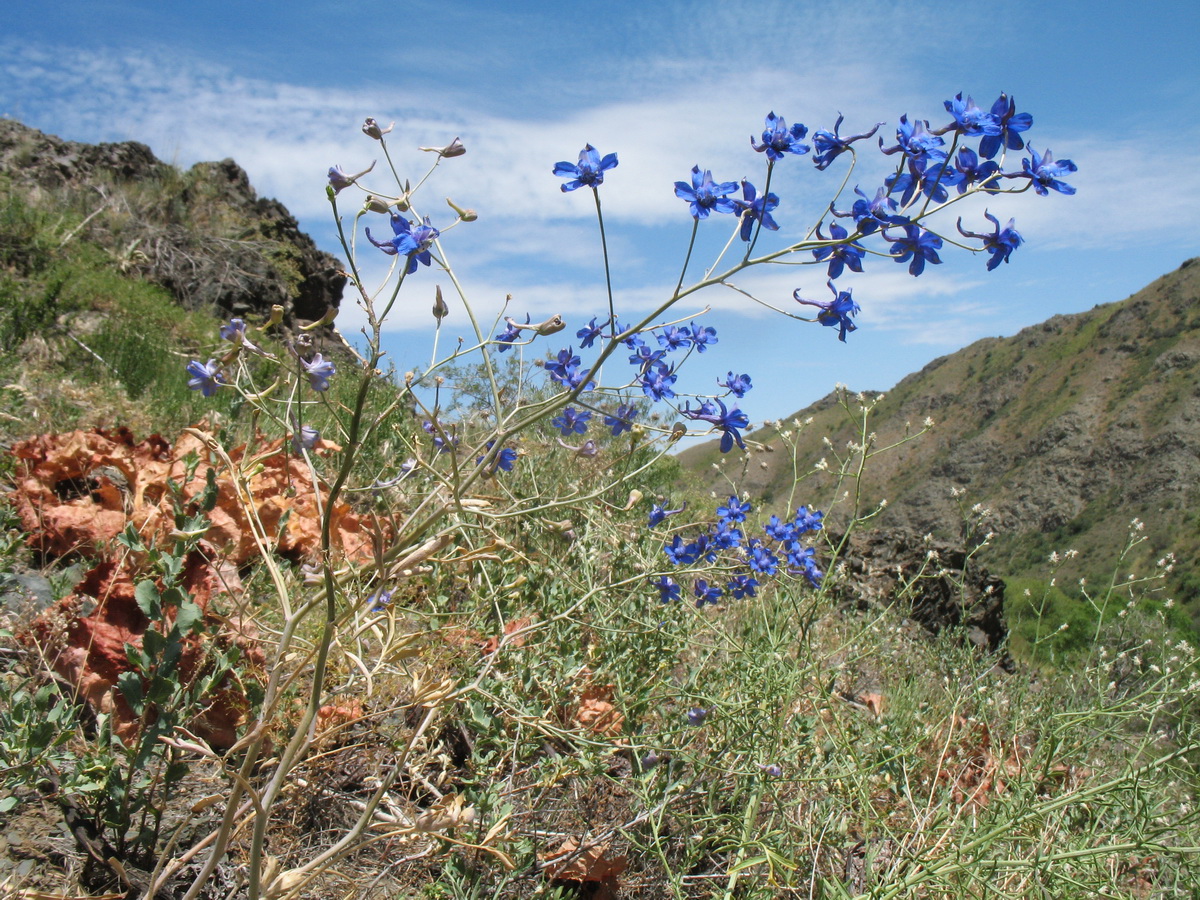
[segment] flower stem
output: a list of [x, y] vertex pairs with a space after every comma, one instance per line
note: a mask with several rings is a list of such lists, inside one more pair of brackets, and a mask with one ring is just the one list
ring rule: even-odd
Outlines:
[[600, 232], [606, 284], [608, 304], [610, 313], [610, 336], [615, 337], [617, 332], [617, 320], [614, 306], [610, 267], [607, 249], [606, 236], [603, 220], [599, 193], [597, 188], [592, 186]]
[[698, 231], [698, 225], [699, 219], [694, 219], [692, 231], [686, 256], [676, 288], [672, 296], [672, 301], [679, 298], [680, 293], [682, 289], [682, 284], [688, 267]]

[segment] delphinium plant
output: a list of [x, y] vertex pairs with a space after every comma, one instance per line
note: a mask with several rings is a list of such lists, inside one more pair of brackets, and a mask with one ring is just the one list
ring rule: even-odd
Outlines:
[[[818, 543], [823, 511], [793, 501], [752, 529], [752, 504], [735, 491], [711, 511], [642, 501], [641, 486], [690, 427], [718, 436], [722, 453], [745, 448], [750, 416], [740, 405], [762, 375], [733, 364], [717, 391], [698, 390], [685, 379], [688, 359], [709, 352], [736, 352], [690, 303], [703, 290], [725, 285], [795, 320], [823, 325], [848, 343], [861, 307], [848, 282], [866, 266], [902, 265], [917, 278], [950, 246], [985, 255], [988, 270], [1008, 261], [1023, 240], [1011, 220], [1004, 226], [987, 210], [988, 228], [952, 220], [948, 210], [975, 195], [1074, 193], [1064, 178], [1077, 167], [1024, 144], [1033, 119], [1004, 94], [987, 110], [960, 95], [944, 103], [950, 120], [939, 127], [901, 115], [893, 144], [880, 138], [877, 148], [895, 164], [882, 182], [848, 192], [860, 157], [883, 123], [853, 135], [803, 126], [770, 113], [750, 148], [764, 162], [762, 182], [720, 181], [699, 164], [673, 186], [692, 229], [678, 277], [651, 309], [630, 308], [613, 284], [602, 198], [620, 175], [618, 155], [586, 144], [576, 160], [547, 165], [563, 192], [590, 191], [595, 203], [608, 304], [571, 322], [558, 315], [541, 322], [507, 308], [490, 323], [448, 263], [454, 232], [479, 218], [473, 210], [430, 202], [428, 185], [438, 169], [469, 151], [458, 139], [430, 151], [432, 164], [417, 177], [396, 168], [389, 146], [393, 129], [368, 118], [362, 129], [386, 163], [353, 173], [330, 168], [327, 192], [344, 252], [353, 297], [366, 321], [357, 364], [332, 355], [303, 333], [275, 355], [264, 349], [254, 326], [236, 318], [222, 328], [223, 354], [188, 364], [189, 385], [206, 396], [234, 390], [255, 410], [255, 422], [282, 439], [311, 476], [320, 515], [320, 553], [300, 592], [283, 577], [252, 496], [239, 497], [252, 519], [282, 619], [268, 665], [262, 703], [223, 769], [228, 780], [226, 811], [186, 897], [195, 899], [235, 840], [241, 842], [249, 898], [284, 897], [374, 839], [369, 832], [442, 706], [471, 697], [505, 649], [598, 603], [633, 597], [664, 606], [746, 601], [771, 582], [787, 579], [818, 590], [828, 570]], [[327, 846], [287, 870], [267, 851], [290, 776], [312, 751], [316, 721], [332, 695], [331, 659], [351, 647], [356, 671], [368, 680], [389, 666], [412, 677], [410, 726], [353, 823]], [[542, 619], [508, 629], [475, 679], [434, 681], [418, 647], [396, 627], [397, 610], [417, 601], [414, 586], [435, 567], [452, 564], [472, 577], [470, 603], [497, 609], [526, 582], [502, 564], [526, 565], [511, 536], [534, 530], [574, 543], [601, 534], [609, 549], [560, 574], [564, 605]], [[385, 323], [398, 302], [434, 297], [430, 363], [396, 360], [409, 373], [391, 384], [379, 377]], [[774, 262], [819, 268], [830, 292], [824, 299], [797, 289], [792, 307], [733, 285], [736, 274]], [[792, 209], [775, 191], [780, 167], [798, 165], [805, 156], [836, 180], [829, 204]], [[336, 527], [348, 501], [374, 498], [369, 550], [348, 551]], [[728, 223], [729, 241], [690, 283], [699, 230]], [[448, 814], [434, 823], [390, 818], [395, 834], [441, 833], [470, 819]], [[445, 375], [473, 359], [476, 394], [468, 405], [453, 397]], [[235, 464], [215, 436], [201, 434], [212, 457], [245, 486], [254, 458]], [[438, 353], [444, 318], [466, 315], [472, 337]], [[586, 481], [548, 477], [555, 456], [592, 464]], [[351, 403], [331, 404], [329, 386], [340, 378], [357, 380]], [[609, 512], [639, 510], [647, 519], [636, 534], [610, 520]], [[379, 435], [397, 408], [412, 411], [412, 429]], [[497, 822], [476, 844], [503, 860]], [[364, 253], [391, 259], [386, 276], [374, 283]], [[686, 711], [687, 728], [703, 727], [710, 711], [698, 703]], [[303, 683], [301, 712], [290, 716], [283, 698]], [[362, 448], [385, 438], [392, 457], [364, 456]], [[513, 351], [536, 358], [535, 367], [504, 365]], [[365, 659], [371, 634], [384, 640], [378, 660]], [[278, 371], [270, 386], [252, 379], [265, 365]]]

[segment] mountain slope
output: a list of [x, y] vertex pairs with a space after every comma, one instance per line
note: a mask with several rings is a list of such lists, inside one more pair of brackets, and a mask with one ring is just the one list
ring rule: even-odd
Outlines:
[[[961, 489], [969, 505], [979, 502], [992, 509], [989, 525], [998, 535], [990, 565], [1007, 577], [1040, 573], [1051, 550], [1077, 549], [1081, 555], [1061, 575], [1074, 577], [1110, 574], [1135, 516], [1145, 522], [1146, 541], [1136, 550], [1143, 563], [1170, 551], [1189, 564], [1200, 549], [1200, 312], [1200, 259], [1192, 259], [1130, 298], [1074, 315], [1059, 315], [1008, 338], [989, 338], [937, 360], [899, 382], [879, 403], [871, 420], [880, 447], [891, 443], [929, 416], [937, 423], [930, 434], [874, 459], [865, 479], [866, 495], [890, 501], [879, 523], [923, 533], [958, 534], [962, 515], [951, 488]], [[793, 483], [791, 456], [775, 431], [763, 430], [752, 436], [764, 446], [743, 467], [737, 486], [767, 501], [786, 499]], [[793, 417], [815, 421], [794, 435], [801, 472], [830, 453], [823, 436], [840, 448], [856, 435], [832, 394]], [[718, 455], [713, 442], [682, 453], [679, 460], [694, 478], [713, 479], [711, 464]], [[1171, 586], [1179, 600], [1200, 607], [1200, 575], [1180, 570]]]

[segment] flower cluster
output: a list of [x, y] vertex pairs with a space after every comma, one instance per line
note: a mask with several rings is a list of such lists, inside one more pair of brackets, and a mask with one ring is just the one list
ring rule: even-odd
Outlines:
[[[781, 576], [802, 576], [813, 586], [819, 586], [824, 575], [817, 562], [815, 549], [802, 543], [804, 535], [821, 530], [823, 526], [823, 513], [801, 505], [790, 519], [782, 520], [774, 514], [762, 529], [763, 537], [746, 535], [745, 524], [753, 508], [751, 504], [734, 495], [715, 509], [716, 519], [690, 540], [677, 532], [663, 543], [663, 553], [672, 565], [679, 567], [707, 564], [727, 573], [724, 586], [703, 578], [696, 578], [691, 585], [697, 608], [717, 603], [726, 595], [734, 599], [754, 597], [763, 579]], [[663, 604], [682, 599], [683, 587], [673, 576], [662, 574], [653, 583]], [[683, 509], [669, 510], [656, 503], [647, 523], [652, 528]]]

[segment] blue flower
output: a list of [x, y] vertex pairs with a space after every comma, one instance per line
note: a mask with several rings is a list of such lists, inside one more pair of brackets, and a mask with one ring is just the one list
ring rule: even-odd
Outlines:
[[770, 214], [779, 206], [779, 197], [773, 193], [768, 194], [764, 197], [756, 197], [756, 188], [752, 183], [742, 180], [743, 200], [733, 200], [741, 210], [741, 226], [739, 235], [742, 241], [750, 242], [754, 221], [760, 221], [763, 228], [774, 231], [778, 230], [779, 226]]
[[219, 385], [225, 383], [220, 371], [220, 367], [216, 359], [210, 359], [206, 364], [193, 359], [186, 368], [187, 373], [192, 376], [187, 383], [190, 390], [200, 390], [204, 397], [208, 398], [214, 395]]
[[990, 160], [981, 163], [977, 154], [969, 148], [963, 147], [958, 152], [955, 159], [955, 168], [963, 176], [957, 185], [958, 193], [963, 194], [971, 184], [983, 184], [983, 190], [989, 193], [997, 193], [999, 189], [998, 173], [1000, 173], [1000, 166], [994, 161]]
[[666, 509], [664, 504], [654, 504], [648, 518], [648, 528], [654, 528], [668, 517], [680, 513], [686, 509], [687, 503], [685, 502], [680, 508], [672, 510]]
[[1070, 160], [1054, 160], [1051, 151], [1047, 149], [1044, 155], [1040, 155], [1029, 145], [1029, 151], [1032, 159], [1022, 159], [1024, 175], [1030, 178], [1037, 194], [1047, 196], [1050, 189], [1066, 195], [1076, 194], [1076, 188], [1060, 180], [1060, 176], [1064, 176], [1078, 171], [1077, 166]]
[[377, 241], [371, 236], [370, 229], [366, 228], [366, 235], [369, 241], [389, 255], [405, 255], [408, 259], [406, 274], [410, 274], [416, 271], [419, 262], [427, 266], [431, 265], [431, 256], [430, 249], [434, 241], [440, 236], [440, 232], [431, 225], [429, 217], [424, 217], [422, 224], [416, 225], [398, 214], [391, 214], [391, 221], [394, 237], [384, 241]]
[[769, 160], [773, 162], [782, 159], [785, 153], [800, 155], [808, 153], [811, 148], [801, 142], [809, 130], [802, 124], [796, 123], [789, 129], [785, 120], [772, 112], [765, 118], [765, 128], [762, 134], [761, 143], [756, 143], [754, 137], [750, 138], [752, 148], [758, 152], [765, 152]]
[[716, 509], [716, 513], [721, 522], [744, 522], [747, 514], [752, 510], [752, 506], [748, 501], [744, 503], [735, 495], [731, 495], [728, 501], [725, 505], [721, 506]]
[[991, 271], [998, 267], [1002, 262], [1007, 263], [1013, 251], [1023, 242], [1023, 237], [1014, 229], [1015, 219], [1010, 219], [1004, 229], [1000, 228], [998, 219], [985, 210], [984, 216], [995, 226], [992, 234], [981, 234], [967, 231], [962, 228], [961, 217], [958, 221], [958, 230], [965, 237], [975, 238], [983, 241], [983, 248], [992, 255], [987, 264], [987, 269]]
[[673, 351], [690, 347], [692, 343], [692, 333], [688, 328], [675, 325], [665, 327], [663, 334], [656, 336], [660, 346], [669, 351]]
[[743, 532], [735, 526], [733, 520], [725, 519], [711, 526], [708, 538], [709, 545], [715, 550], [730, 550], [739, 548], [744, 538]]
[[712, 409], [709, 403], [702, 405], [700, 409], [694, 411], [690, 410], [690, 404], [679, 412], [688, 419], [707, 421], [723, 432], [722, 433], [719, 451], [726, 454], [735, 444], [742, 450], [747, 449], [739, 430], [749, 427], [748, 415], [735, 406], [731, 409], [726, 407], [722, 400], [716, 398], [715, 403], [721, 408], [719, 413]]
[[321, 438], [318, 430], [305, 424], [292, 438], [292, 444], [293, 452], [298, 455], [304, 450], [311, 450], [315, 447], [315, 443]]
[[[835, 222], [830, 224], [830, 242], [839, 242], [812, 251], [817, 261], [829, 260], [827, 274], [829, 279], [836, 279], [843, 273], [845, 266], [858, 273], [862, 272], [862, 260], [865, 255], [865, 249], [858, 244], [848, 240], [849, 234], [846, 229]], [[821, 241], [827, 240], [821, 231], [819, 222], [816, 234]]]
[[706, 604], [716, 605], [719, 601], [722, 594], [721, 588], [715, 584], [710, 586], [706, 580], [702, 579], [698, 579], [693, 586], [693, 592], [697, 598], [696, 605], [699, 609]]
[[757, 573], [770, 576], [775, 574], [779, 565], [779, 560], [771, 550], [756, 539], [752, 539], [747, 552], [747, 562], [750, 568]]
[[767, 525], [764, 526], [764, 532], [771, 538], [779, 542], [784, 542], [795, 539], [796, 534], [796, 524], [789, 522], [781, 521], [777, 515], [772, 515]]
[[939, 133], [953, 130], [966, 137], [985, 136], [998, 137], [1004, 129], [994, 112], [985, 112], [975, 105], [973, 99], [969, 95], [964, 102], [960, 91], [953, 100], [944, 101], [944, 107], [954, 116], [954, 122]]
[[573, 407], [567, 407], [560, 416], [555, 417], [551, 421], [552, 426], [559, 429], [562, 435], [567, 436], [574, 434], [584, 434], [587, 430], [587, 424], [592, 414], [589, 410], [578, 411]]
[[948, 188], [961, 184], [965, 176], [961, 171], [948, 165], [945, 159], [927, 163], [918, 163], [911, 166], [909, 171], [888, 175], [884, 183], [892, 194], [901, 193], [901, 206], [907, 206], [918, 192], [923, 193], [935, 202], [942, 203], [948, 199]]
[[220, 326], [220, 334], [223, 339], [239, 345], [245, 339], [247, 326], [243, 319], [235, 317], [230, 320], [229, 324]]
[[793, 520], [797, 533], [802, 534], [807, 532], [820, 530], [823, 526], [823, 512], [816, 510], [809, 511], [806, 506], [800, 506], [797, 510], [796, 514]]
[[603, 334], [603, 325], [597, 325], [597, 318], [593, 317], [587, 326], [577, 331], [577, 337], [581, 343], [581, 349], [586, 349], [591, 348], [595, 340]]
[[704, 353], [708, 346], [718, 343], [717, 333], [715, 328], [710, 326], [701, 326], [691, 323], [692, 331], [692, 341], [698, 353]]
[[824, 170], [840, 155], [848, 150], [851, 143], [873, 136], [884, 123], [878, 123], [868, 132], [844, 138], [839, 136], [839, 129], [844, 117], [839, 113], [835, 124], [833, 133], [820, 129], [813, 133], [813, 145], [817, 151], [813, 158], [817, 170]]
[[734, 201], [725, 196], [737, 190], [737, 182], [717, 183], [713, 181], [710, 169], [702, 172], [697, 165], [692, 168], [692, 184], [681, 181], [675, 183], [675, 195], [689, 202], [691, 213], [696, 220], [706, 219], [713, 210], [719, 213], [737, 213], [737, 205]]
[[374, 162], [365, 170], [353, 175], [349, 175], [339, 166], [330, 167], [328, 171], [328, 183], [333, 189], [335, 194], [348, 187], [356, 183], [357, 179], [367, 174], [372, 171], [375, 163]]
[[[496, 454], [491, 467], [491, 471], [499, 470], [507, 472], [512, 471], [513, 467], [519, 456], [518, 451], [512, 448], [504, 447]], [[487, 455], [476, 457], [476, 465], [482, 464]], [[495, 445], [495, 441], [488, 441], [485, 448], [490, 451]]]
[[638, 408], [632, 404], [618, 406], [614, 415], [606, 415], [604, 419], [605, 426], [610, 428], [612, 437], [616, 437], [624, 432], [631, 431], [633, 423], [639, 412]]
[[817, 565], [813, 548], [801, 548], [797, 546], [788, 552], [788, 562], [792, 569], [800, 571], [809, 581], [811, 585], [815, 587], [819, 586], [824, 574]]
[[578, 446], [573, 446], [566, 443], [560, 438], [556, 438], [557, 443], [561, 446], [575, 453], [575, 455], [586, 458], [593, 458], [599, 454], [599, 448], [595, 441], [590, 439]]
[[553, 170], [553, 175], [574, 179], [560, 186], [563, 192], [569, 192], [585, 186], [595, 189], [603, 182], [604, 172], [617, 166], [618, 160], [616, 152], [608, 154], [602, 159], [593, 146], [588, 143], [579, 155], [577, 165], [565, 161], [556, 163]]
[[889, 196], [887, 187], [879, 188], [873, 200], [869, 200], [857, 185], [855, 191], [861, 199], [855, 201], [850, 212], [840, 212], [831, 207], [832, 214], [839, 217], [853, 216], [859, 231], [865, 236], [873, 233], [882, 226], [890, 224], [904, 224], [908, 222], [907, 217], [897, 214], [897, 202]]
[[689, 726], [698, 727], [704, 724], [710, 715], [710, 710], [700, 707], [694, 707], [689, 709], [686, 715]]
[[680, 600], [681, 594], [681, 588], [670, 576], [662, 575], [658, 581], [653, 583], [659, 590], [661, 603], [666, 604], [672, 601]]
[[[507, 326], [505, 330], [495, 336], [494, 341], [499, 345], [498, 350], [501, 354], [512, 348], [513, 343], [519, 339], [521, 334], [521, 329], [514, 319], [508, 317], [506, 320]], [[526, 324], [529, 324], [530, 317], [527, 313]]]
[[852, 300], [850, 290], [839, 292], [830, 280], [828, 286], [834, 295], [834, 300], [830, 301], [805, 300], [800, 297], [798, 288], [793, 294], [794, 300], [800, 304], [816, 306], [820, 309], [816, 320], [824, 326], [836, 326], [840, 327], [839, 340], [845, 342], [847, 333], [857, 330], [857, 326], [849, 319], [860, 311], [859, 305]]
[[941, 263], [937, 250], [941, 248], [943, 242], [939, 236], [916, 225], [911, 224], [904, 226], [905, 237], [897, 239], [888, 236], [885, 228], [883, 233], [884, 239], [894, 241], [889, 251], [897, 263], [909, 262], [909, 273], [915, 277], [923, 273], [926, 262], [937, 264]]
[[699, 547], [695, 542], [684, 544], [681, 536], [677, 534], [669, 545], [664, 544], [664, 553], [671, 562], [676, 565], [688, 565], [695, 562], [699, 555]]
[[581, 358], [575, 355], [572, 346], [559, 351], [555, 359], [545, 363], [545, 369], [551, 377], [560, 383], [568, 382], [572, 373], [581, 365]]
[[760, 583], [753, 576], [743, 574], [734, 576], [727, 584], [727, 589], [731, 596], [737, 599], [743, 599], [746, 597], [756, 597], [756, 589]]
[[1024, 141], [1021, 134], [1029, 129], [1034, 121], [1029, 113], [1016, 113], [1015, 99], [1008, 97], [1006, 93], [1002, 93], [992, 106], [991, 112], [1001, 127], [1000, 133], [994, 135], [988, 134], [981, 139], [979, 146], [979, 155], [991, 160], [1003, 146], [1011, 150], [1020, 150], [1024, 148]]
[[677, 376], [672, 369], [660, 364], [660, 365], [643, 372], [638, 376], [638, 381], [645, 395], [654, 402], [675, 397], [673, 385], [677, 380]]
[[629, 364], [638, 365], [643, 372], [652, 366], [660, 365], [662, 360], [665, 356], [667, 351], [663, 349], [655, 350], [644, 344], [637, 348], [636, 352], [628, 357]]
[[751, 377], [747, 374], [739, 374], [735, 376], [733, 372], [729, 371], [726, 378], [723, 382], [718, 380], [718, 385], [727, 388], [732, 394], [740, 399], [752, 388]]
[[316, 353], [311, 361], [300, 360], [309, 379], [310, 385], [314, 391], [323, 392], [329, 388], [329, 379], [337, 373], [333, 362], [323, 359], [321, 353]]
[[432, 436], [432, 443], [436, 451], [443, 453], [452, 451], [459, 443], [459, 438], [451, 434], [448, 441], [445, 432], [440, 425], [436, 425], [432, 422], [427, 420], [422, 423], [422, 429]]
[[924, 166], [927, 162], [945, 160], [947, 153], [941, 149], [945, 142], [940, 136], [935, 135], [928, 130], [928, 123], [920, 120], [909, 122], [906, 114], [902, 115], [896, 132], [897, 144], [889, 148], [883, 148], [883, 138], [878, 141], [883, 154], [890, 155], [902, 151], [910, 165], [919, 164]]
[[383, 590], [369, 596], [366, 602], [371, 612], [381, 612], [392, 602], [394, 591], [390, 590]]

